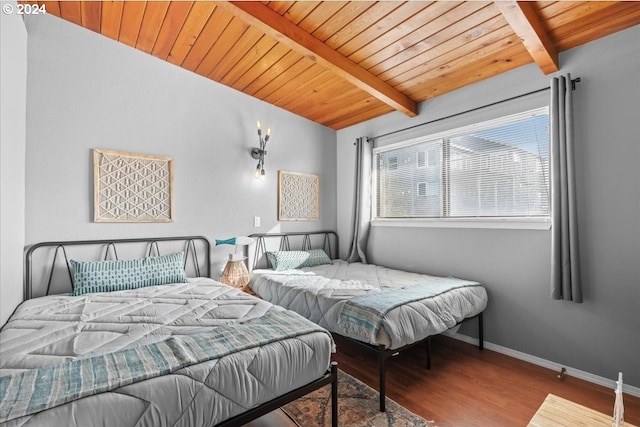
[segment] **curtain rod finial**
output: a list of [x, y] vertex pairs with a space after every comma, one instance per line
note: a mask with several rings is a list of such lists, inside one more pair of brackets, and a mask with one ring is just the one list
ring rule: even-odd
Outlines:
[[576, 90], [576, 84], [581, 82], [581, 78], [579, 77], [571, 80], [571, 84], [572, 90]]

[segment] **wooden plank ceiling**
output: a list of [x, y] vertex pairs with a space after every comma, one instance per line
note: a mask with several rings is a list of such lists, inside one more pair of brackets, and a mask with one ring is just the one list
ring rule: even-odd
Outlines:
[[559, 69], [558, 53], [640, 23], [640, 2], [545, 1], [525, 2], [436, 1], [328, 2], [303, 1], [237, 2], [185, 1], [40, 1], [49, 13], [309, 119], [337, 130], [397, 110], [411, 116], [417, 115], [417, 103], [535, 61], [545, 75]]

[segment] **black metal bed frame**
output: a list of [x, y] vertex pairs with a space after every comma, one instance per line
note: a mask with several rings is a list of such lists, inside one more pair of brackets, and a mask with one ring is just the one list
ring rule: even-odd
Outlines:
[[[193, 267], [196, 277], [201, 276], [201, 265], [198, 258], [197, 246], [204, 247], [201, 252], [204, 258], [204, 269], [207, 278], [211, 276], [211, 246], [209, 240], [202, 236], [179, 236], [175, 237], [86, 240], [44, 242], [35, 244], [29, 247], [25, 254], [25, 263], [26, 277], [24, 286], [24, 299], [33, 299], [33, 259], [35, 251], [55, 248], [48, 273], [46, 295], [50, 294], [52, 280], [58, 254], [62, 253], [66, 265], [70, 286], [73, 291], [73, 276], [70, 266], [66, 248], [70, 246], [104, 246], [104, 254], [103, 259], [118, 259], [117, 246], [125, 244], [146, 244], [145, 256], [160, 255], [160, 248], [159, 243], [173, 241], [184, 242], [185, 257], [184, 261], [185, 267], [190, 259], [193, 263]], [[329, 370], [319, 378], [305, 385], [222, 422], [215, 427], [239, 427], [305, 395], [326, 385], [331, 384], [331, 405], [332, 427], [338, 427], [338, 403], [337, 399], [338, 379], [338, 370], [336, 362], [332, 362]]]
[[48, 248], [55, 248], [49, 271], [46, 291], [45, 295], [49, 296], [58, 254], [61, 252], [64, 259], [72, 291], [74, 284], [66, 248], [70, 246], [95, 246], [104, 245], [104, 253], [103, 260], [112, 259], [118, 260], [117, 246], [128, 244], [147, 244], [144, 256], [161, 256], [159, 242], [184, 241], [184, 267], [192, 260], [196, 277], [201, 276], [200, 265], [196, 245], [196, 241], [204, 245], [205, 251], [200, 255], [204, 255], [205, 277], [211, 277], [210, 268], [211, 264], [210, 255], [210, 242], [203, 236], [177, 236], [175, 237], [108, 239], [42, 242], [30, 246], [25, 255], [25, 263], [26, 277], [24, 291], [24, 300], [33, 298], [33, 257], [36, 251]]
[[239, 427], [276, 409], [326, 385], [331, 384], [332, 389], [331, 394], [332, 398], [331, 405], [332, 427], [338, 427], [338, 405], [337, 401], [338, 389], [338, 384], [337, 377], [338, 371], [337, 362], [331, 362], [330, 370], [317, 380], [263, 404], [253, 409], [243, 413], [216, 425], [215, 427]]
[[[378, 357], [379, 379], [379, 391], [380, 399], [379, 406], [381, 412], [385, 412], [386, 380], [386, 363], [387, 359], [396, 356], [403, 351], [423, 343], [426, 343], [426, 368], [431, 369], [431, 335], [421, 340], [396, 349], [386, 349], [384, 345], [374, 345], [343, 336], [346, 339], [370, 351], [377, 353]], [[479, 338], [478, 349], [484, 350], [483, 327], [483, 312], [475, 316], [467, 318], [457, 324], [456, 326], [474, 318], [478, 319]]]
[[[318, 231], [316, 232], [297, 232], [275, 233], [258, 233], [249, 235], [249, 237], [256, 239], [256, 244], [253, 261], [253, 269], [257, 268], [262, 256], [267, 252], [266, 238], [279, 238], [279, 243], [278, 248], [282, 251], [287, 251], [291, 250], [290, 237], [302, 236], [302, 240], [300, 250], [309, 250], [313, 248], [311, 237], [313, 235], [322, 235], [322, 249], [333, 259], [338, 258], [337, 253], [339, 249], [339, 242], [337, 234], [333, 231]], [[334, 247], [331, 243], [332, 237], [334, 241]]]
[[[248, 236], [256, 239], [256, 248], [254, 256], [253, 268], [256, 268], [262, 256], [267, 251], [266, 238], [280, 238], [279, 250], [290, 250], [291, 246], [289, 240], [289, 236], [302, 236], [302, 245], [301, 250], [306, 250], [311, 249], [311, 235], [324, 235], [323, 240], [323, 248], [332, 259], [338, 259], [337, 252], [339, 247], [337, 234], [333, 231], [318, 231], [316, 232], [267, 233], [258, 233]], [[378, 357], [379, 379], [379, 406], [381, 413], [386, 410], [385, 400], [386, 394], [386, 361], [391, 357], [398, 355], [400, 352], [423, 343], [426, 343], [426, 366], [429, 370], [431, 366], [431, 336], [427, 337], [421, 340], [396, 349], [386, 349], [384, 345], [374, 345], [332, 332], [332, 334], [337, 335], [363, 348], [376, 353]], [[479, 338], [478, 349], [484, 350], [484, 330], [483, 312], [475, 316], [467, 318], [457, 324], [458, 325], [474, 318], [478, 318], [478, 330]], [[335, 237], [335, 251], [332, 251], [331, 242], [331, 236]]]

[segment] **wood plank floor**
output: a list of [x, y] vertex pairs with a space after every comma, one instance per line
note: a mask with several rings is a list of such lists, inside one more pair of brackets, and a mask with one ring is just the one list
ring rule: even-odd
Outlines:
[[[426, 350], [423, 346], [414, 347], [387, 361], [387, 396], [413, 412], [429, 420], [434, 420], [438, 427], [501, 427], [526, 426], [549, 392], [607, 414], [612, 414], [615, 396], [613, 390], [565, 375], [561, 380], [557, 378], [557, 372], [488, 350], [481, 351], [475, 346], [442, 336], [432, 338], [432, 370], [426, 370]], [[377, 355], [337, 337], [338, 352], [334, 358], [338, 363], [339, 368], [373, 387], [378, 389], [377, 364]], [[640, 426], [640, 398], [624, 394], [625, 422]]]

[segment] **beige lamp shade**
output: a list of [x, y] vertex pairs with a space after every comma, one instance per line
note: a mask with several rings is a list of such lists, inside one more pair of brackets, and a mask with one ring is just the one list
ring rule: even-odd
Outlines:
[[227, 261], [221, 276], [220, 282], [235, 287], [245, 290], [249, 283], [249, 273], [243, 260], [233, 260], [231, 259]]

